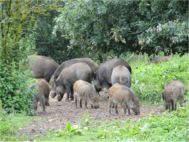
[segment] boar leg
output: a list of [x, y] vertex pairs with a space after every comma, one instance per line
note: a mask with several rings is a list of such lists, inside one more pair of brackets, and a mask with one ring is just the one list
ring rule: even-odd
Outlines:
[[111, 114], [111, 109], [113, 104], [110, 100], [109, 102], [109, 114]]
[[35, 112], [37, 109], [37, 105], [39, 100], [36, 94], [33, 101], [34, 108]]
[[80, 99], [80, 108], [82, 108], [82, 99]]
[[74, 93], [75, 98], [74, 96], [75, 100], [75, 105], [77, 109], [77, 98], [75, 94]]
[[116, 107], [118, 107], [116, 103], [115, 108], [115, 113], [118, 114], [118, 108]]
[[70, 97], [71, 98], [70, 92], [71, 93], [70, 87], [66, 86], [67, 99], [68, 101]]
[[167, 103], [165, 103], [165, 108], [166, 110], [169, 109], [169, 104]]
[[40, 102], [42, 106], [43, 110], [44, 113], [45, 111], [45, 98], [42, 94], [40, 97]]
[[45, 98], [45, 104], [46, 106], [50, 106], [49, 101], [49, 99], [47, 98]]
[[181, 107], [183, 107], [184, 99], [184, 97], [182, 95], [179, 99], [179, 103]]
[[85, 108], [89, 108], [87, 106], [87, 101], [85, 99]]
[[68, 97], [67, 99], [69, 100], [69, 99], [73, 100], [74, 99], [73, 94], [73, 88], [71, 86], [67, 86], [66, 89], [66, 90]]
[[131, 115], [130, 108], [128, 108], [128, 115]]
[[171, 103], [169, 103], [167, 104], [169, 111], [171, 111]]
[[174, 110], [174, 107], [172, 99], [169, 103], [169, 111]]
[[124, 114], [128, 113], [127, 112], [127, 109], [125, 105], [124, 107]]
[[175, 107], [174, 110], [178, 109], [177, 108], [177, 106], [176, 101], [174, 107]]
[[173, 101], [174, 110], [178, 109], [177, 108], [176, 100]]
[[124, 113], [125, 115], [127, 111], [125, 110], [127, 110], [127, 106], [124, 104], [122, 104], [122, 107], [124, 111]]
[[112, 108], [115, 108], [115, 106], [116, 105], [112, 104]]
[[71, 87], [70, 92], [70, 96], [71, 100], [74, 100], [73, 89], [73, 87]]
[[126, 107], [128, 111], [128, 115], [131, 115], [130, 108], [130, 106], [127, 101], [126, 106]]
[[171, 103], [172, 110], [176, 110], [176, 100], [172, 100]]

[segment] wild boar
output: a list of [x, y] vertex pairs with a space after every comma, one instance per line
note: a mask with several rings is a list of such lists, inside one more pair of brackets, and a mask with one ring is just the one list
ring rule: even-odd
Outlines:
[[118, 83], [126, 86], [130, 88], [131, 86], [131, 76], [129, 71], [126, 67], [122, 65], [119, 65], [115, 67], [114, 66], [111, 77], [111, 81], [112, 85], [116, 83]]
[[181, 107], [182, 105], [183, 107], [184, 97], [184, 86], [182, 82], [178, 80], [173, 80], [175, 81], [172, 81], [168, 84], [166, 85], [162, 94], [162, 99], [164, 100], [165, 104], [165, 109], [169, 109], [169, 111], [174, 110], [176, 110], [177, 106], [176, 105], [178, 99], [179, 102]]
[[61, 72], [64, 68], [76, 63], [86, 63], [91, 69], [94, 74], [98, 68], [98, 64], [95, 63], [92, 59], [88, 58], [76, 58], [74, 59], [68, 60], [63, 62], [56, 70], [54, 74], [54, 79], [56, 80]]
[[34, 105], [34, 109], [37, 110], [37, 106], [39, 101], [42, 106], [43, 108], [43, 111], [45, 111], [45, 105], [48, 106], [49, 106], [49, 90], [50, 92], [49, 86], [47, 81], [43, 79], [39, 79], [36, 84], [36, 88], [37, 92], [34, 96], [34, 103], [33, 101]]
[[97, 71], [96, 76], [96, 80], [95, 89], [96, 87], [97, 91], [99, 91], [103, 88], [108, 88], [112, 85], [111, 81], [111, 77], [113, 68], [119, 65], [122, 65], [126, 67], [130, 72], [131, 74], [131, 68], [129, 64], [125, 61], [123, 59], [119, 59], [115, 58], [110, 60], [109, 60], [101, 64], [100, 65]]
[[109, 99], [108, 90], [107, 88], [103, 88], [99, 93], [99, 97], [100, 95], [99, 100], [100, 101], [107, 101]]
[[99, 108], [99, 96], [96, 91], [93, 85], [87, 82], [82, 80], [79, 80], [75, 82], [73, 88], [74, 92], [74, 96], [76, 108], [77, 108], [77, 103], [79, 99], [80, 104], [80, 108], [82, 108], [82, 101], [86, 102], [85, 103], [85, 107], [88, 108], [87, 105], [87, 103], [90, 103], [91, 104], [91, 108]]
[[124, 113], [126, 113], [126, 109], [128, 109], [128, 113], [130, 116], [130, 109], [132, 109], [135, 113], [136, 115], [140, 114], [140, 110], [139, 99], [135, 96], [133, 92], [129, 87], [128, 87], [117, 83], [113, 85], [109, 90], [109, 112], [111, 115], [111, 109], [114, 105], [116, 114], [118, 114], [118, 108], [117, 110], [118, 105], [122, 105], [120, 106], [124, 109]]
[[31, 68], [33, 76], [35, 77], [33, 78], [42, 78], [46, 80], [48, 83], [52, 75], [59, 65], [55, 62], [52, 58], [38, 55], [30, 55], [29, 57], [28, 55], [29, 67]]
[[62, 71], [57, 79], [55, 83], [56, 83], [56, 92], [58, 96], [59, 94], [58, 100], [60, 101], [62, 98], [65, 92], [67, 93], [67, 99], [70, 98], [73, 100], [73, 85], [75, 81], [79, 80], [83, 80], [89, 82], [91, 82], [92, 78], [92, 71], [90, 67], [87, 64], [83, 63], [77, 63], [72, 65], [71, 65], [62, 70]]
[[152, 63], [159, 63], [168, 61], [171, 57], [172, 56], [153, 56], [155, 57], [151, 57], [150, 60]]
[[76, 63], [85, 63], [91, 68], [92, 72], [92, 76], [94, 79], [96, 71], [98, 67], [98, 64], [97, 64], [92, 60], [89, 58], [76, 58], [74, 59], [68, 60], [63, 62], [56, 70], [53, 75], [50, 82], [51, 90], [50, 94], [51, 94], [52, 97], [55, 97], [56, 95], [56, 86], [55, 81], [58, 77], [63, 69], [67, 67]]

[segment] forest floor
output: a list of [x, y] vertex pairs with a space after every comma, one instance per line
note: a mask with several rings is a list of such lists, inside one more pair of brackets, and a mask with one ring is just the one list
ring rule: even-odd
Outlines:
[[20, 136], [21, 135], [27, 135], [29, 139], [33, 139], [35, 137], [41, 136], [48, 132], [49, 131], [55, 131], [62, 130], [65, 126], [67, 122], [71, 122], [73, 126], [74, 125], [79, 125], [82, 119], [86, 114], [93, 118], [95, 120], [103, 121], [106, 122], [116, 120], [124, 120], [128, 119], [137, 120], [145, 116], [157, 115], [161, 114], [164, 110], [162, 105], [157, 105], [141, 104], [140, 115], [134, 115], [133, 113], [129, 116], [124, 114], [122, 109], [120, 108], [118, 109], [119, 113], [117, 116], [114, 111], [116, 110], [112, 109], [112, 113], [110, 116], [108, 109], [108, 101], [104, 101], [100, 102], [100, 108], [96, 109], [92, 109], [89, 107], [88, 109], [84, 108], [81, 109], [79, 108], [76, 109], [74, 102], [69, 102], [65, 101], [65, 99], [59, 102], [55, 99], [50, 98], [50, 106], [46, 107], [46, 113], [42, 113], [40, 105], [38, 108], [38, 116], [30, 123], [26, 126], [22, 128], [19, 129]]

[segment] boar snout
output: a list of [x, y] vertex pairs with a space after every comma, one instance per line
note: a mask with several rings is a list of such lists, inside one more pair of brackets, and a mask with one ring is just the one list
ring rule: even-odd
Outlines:
[[135, 112], [135, 115], [140, 115], [140, 112]]
[[91, 105], [91, 108], [94, 109], [98, 109], [99, 107], [99, 105]]
[[137, 108], [133, 108], [133, 110], [135, 114], [136, 115], [140, 115], [140, 110]]
[[53, 90], [50, 91], [50, 95], [53, 99], [56, 95], [56, 92]]

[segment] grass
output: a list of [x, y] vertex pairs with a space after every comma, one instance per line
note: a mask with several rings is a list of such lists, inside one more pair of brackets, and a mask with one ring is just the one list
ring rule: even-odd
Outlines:
[[23, 140], [26, 138], [23, 136], [19, 136], [18, 131], [18, 129], [25, 125], [31, 121], [31, 117], [27, 116], [23, 114], [7, 114], [1, 111], [0, 114], [0, 141], [18, 141]]
[[188, 104], [185, 108], [180, 108], [176, 111], [172, 112], [165, 112], [161, 115], [147, 117], [137, 120], [116, 121], [108, 122], [101, 122], [94, 120], [89, 117], [85, 117], [82, 122], [79, 126], [73, 126], [69, 122], [63, 130], [56, 132], [49, 132], [45, 137], [41, 139], [37, 139], [37, 141], [59, 141], [70, 142], [74, 141], [81, 142], [89, 142], [87, 141], [94, 142], [103, 142], [108, 141], [112, 142], [119, 141], [117, 142], [128, 141], [133, 141], [148, 142], [155, 141], [160, 142], [158, 141], [184, 142], [189, 140], [189, 107]]

